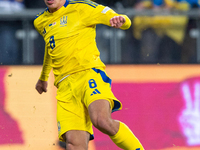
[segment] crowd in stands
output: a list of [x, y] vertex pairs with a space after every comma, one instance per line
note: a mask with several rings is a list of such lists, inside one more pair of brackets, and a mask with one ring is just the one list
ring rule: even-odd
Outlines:
[[[156, 64], [160, 63], [169, 64], [179, 64], [198, 63], [196, 58], [197, 52], [197, 40], [198, 36], [192, 36], [192, 31], [197, 31], [197, 22], [198, 18], [192, 18], [182, 15], [164, 15], [166, 16], [159, 15], [151, 16], [131, 16], [132, 21], [132, 25], [130, 29], [126, 31], [124, 31], [125, 35], [121, 40], [121, 57], [122, 55], [121, 63], [126, 64]], [[164, 10], [169, 12], [174, 10], [187, 11], [195, 8], [199, 8], [199, 0], [92, 0], [98, 3], [105, 5], [117, 10], [131, 8], [139, 11], [152, 10], [159, 13]], [[21, 20], [5, 20], [0, 20], [0, 39], [1, 43], [0, 56], [0, 65], [18, 65], [23, 64], [22, 59], [22, 40], [16, 38], [16, 31], [23, 28]], [[0, 0], [0, 11], [15, 12], [31, 8], [44, 8], [46, 7], [43, 0]], [[102, 49], [109, 51], [109, 42], [103, 35], [99, 35], [108, 27], [100, 27], [97, 31], [97, 39], [100, 43], [99, 47], [102, 52], [102, 59], [105, 59], [105, 63], [109, 63], [107, 54]], [[41, 36], [34, 41], [34, 48], [36, 57], [34, 64], [42, 64], [42, 61], [44, 49]]]

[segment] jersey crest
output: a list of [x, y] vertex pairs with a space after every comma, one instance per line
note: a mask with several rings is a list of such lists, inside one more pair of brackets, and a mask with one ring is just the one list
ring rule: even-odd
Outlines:
[[62, 27], [67, 25], [67, 16], [62, 16], [60, 20], [60, 26]]

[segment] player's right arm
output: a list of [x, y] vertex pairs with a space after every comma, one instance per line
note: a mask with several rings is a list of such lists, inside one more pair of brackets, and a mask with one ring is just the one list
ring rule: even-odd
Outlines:
[[[43, 65], [42, 71], [38, 81], [35, 88], [38, 92], [38, 93], [42, 94], [43, 92], [47, 92], [47, 87], [48, 83], [47, 82], [49, 77], [49, 73], [50, 73], [52, 67], [51, 66], [51, 59], [49, 54], [48, 53], [47, 45], [45, 45], [45, 52], [44, 56]], [[41, 13], [37, 15], [34, 21], [34, 26], [35, 28], [42, 37], [43, 35], [44, 28], [43, 25], [43, 19], [42, 14], [44, 13]]]
[[35, 87], [39, 94], [42, 94], [43, 92], [47, 92], [47, 88], [48, 82], [47, 81], [43, 81], [39, 79], [36, 85], [36, 87]]
[[45, 53], [44, 58], [42, 71], [39, 79], [36, 85], [36, 87], [35, 87], [39, 94], [42, 94], [43, 92], [47, 92], [47, 87], [48, 83], [47, 83], [49, 76], [49, 72], [50, 74], [51, 68], [52, 68], [50, 64], [51, 64], [51, 59], [48, 53], [47, 46], [45, 46]]

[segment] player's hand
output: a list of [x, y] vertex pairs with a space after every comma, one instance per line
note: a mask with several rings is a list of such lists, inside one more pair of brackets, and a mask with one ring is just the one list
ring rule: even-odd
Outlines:
[[125, 23], [126, 19], [122, 16], [116, 16], [110, 19], [110, 25], [115, 28], [119, 28]]
[[49, 82], [45, 81], [38, 80], [38, 81], [35, 88], [38, 92], [40, 94], [44, 93], [42, 92], [47, 92], [47, 87], [48, 83]]

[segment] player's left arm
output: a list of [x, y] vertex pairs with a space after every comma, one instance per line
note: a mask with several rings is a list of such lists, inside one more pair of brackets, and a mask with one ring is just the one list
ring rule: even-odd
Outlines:
[[84, 6], [86, 7], [82, 8], [82, 17], [81, 17], [85, 25], [88, 26], [99, 24], [103, 24], [109, 26], [122, 29], [124, 30], [130, 28], [131, 24], [131, 20], [125, 15], [116, 13], [115, 11], [108, 7], [106, 7], [102, 5], [99, 5], [95, 8], [88, 6]]
[[128, 29], [130, 27], [131, 23], [130, 19], [126, 16], [122, 15], [120, 16], [115, 16], [110, 19], [110, 25], [115, 28]]

